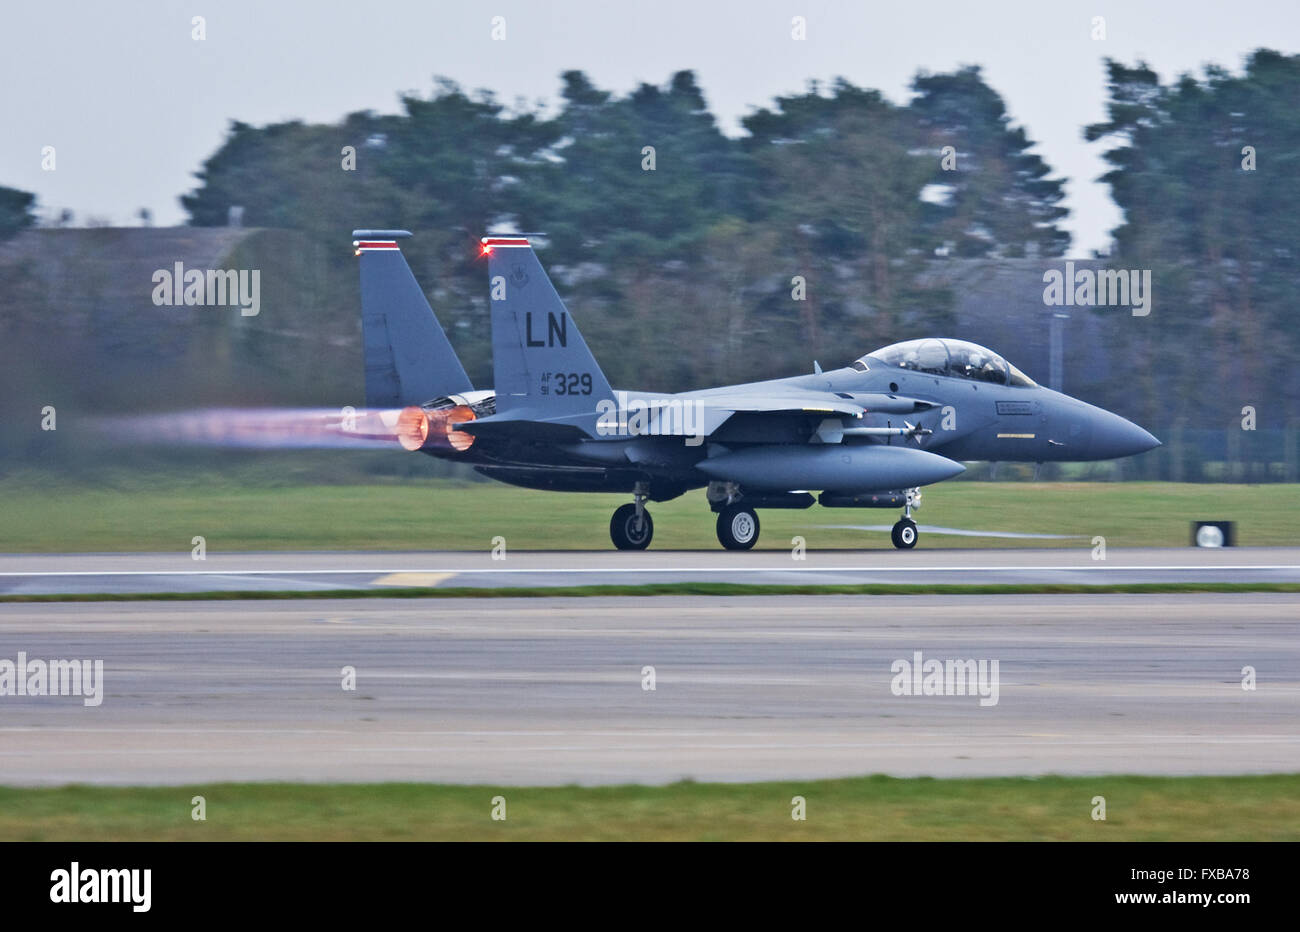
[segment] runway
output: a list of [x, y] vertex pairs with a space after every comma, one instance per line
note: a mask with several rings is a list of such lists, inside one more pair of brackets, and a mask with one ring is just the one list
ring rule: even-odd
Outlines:
[[[0, 784], [167, 784], [231, 780], [392, 781], [534, 784], [803, 779], [874, 773], [950, 776], [1068, 773], [1225, 774], [1300, 770], [1300, 596], [1289, 594], [1003, 596], [831, 596], [354, 600], [0, 605], [0, 658], [102, 659], [103, 704], [88, 708], [79, 696], [0, 696]], [[892, 665], [919, 652], [929, 659], [999, 661], [997, 704], [984, 705], [976, 695], [894, 695]], [[1257, 670], [1257, 689], [1241, 688], [1246, 665]], [[343, 690], [343, 667], [355, 667], [356, 690]], [[643, 688], [653, 666], [655, 689]]]
[[0, 554], [0, 594], [118, 593], [288, 590], [304, 592], [395, 587], [536, 587], [695, 582], [795, 585], [885, 583], [973, 584], [1098, 584], [1188, 582], [1300, 582], [1300, 548], [1221, 548], [1109, 549], [1105, 559], [1095, 559], [1092, 546], [1064, 549], [920, 549], [909, 551], [806, 551], [799, 560], [786, 551], [509, 552], [495, 560], [490, 552], [358, 553], [322, 552], [207, 553], [205, 560], [193, 560], [188, 550], [162, 554]]

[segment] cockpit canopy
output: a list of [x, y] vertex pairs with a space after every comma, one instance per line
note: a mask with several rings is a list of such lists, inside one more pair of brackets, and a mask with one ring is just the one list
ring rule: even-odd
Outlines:
[[932, 375], [960, 378], [1004, 385], [1035, 387], [1036, 383], [992, 351], [976, 344], [960, 340], [927, 338], [896, 343], [872, 352], [856, 361], [852, 367], [861, 371], [869, 371], [872, 362]]

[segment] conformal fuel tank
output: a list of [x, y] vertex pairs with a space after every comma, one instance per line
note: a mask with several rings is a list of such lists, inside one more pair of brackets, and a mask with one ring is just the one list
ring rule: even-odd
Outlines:
[[941, 481], [962, 473], [965, 466], [942, 456], [911, 447], [876, 444], [811, 444], [807, 445], [763, 445], [734, 450], [707, 458], [697, 463], [696, 468], [715, 479], [733, 481], [751, 489], [776, 490], [802, 489], [856, 491], [911, 488]]

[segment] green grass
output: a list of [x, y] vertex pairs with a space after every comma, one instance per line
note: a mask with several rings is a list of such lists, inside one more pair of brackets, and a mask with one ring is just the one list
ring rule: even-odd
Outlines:
[[202, 601], [355, 599], [492, 598], [525, 597], [573, 598], [611, 596], [722, 596], [879, 595], [998, 595], [1132, 593], [1261, 592], [1300, 593], [1300, 583], [1268, 583], [1189, 582], [1113, 584], [894, 584], [890, 583], [806, 585], [684, 582], [619, 585], [503, 587], [410, 587], [322, 590], [219, 590], [183, 592], [0, 594], [0, 603], [67, 602]]
[[[420, 784], [220, 784], [174, 787], [0, 788], [0, 841], [215, 840], [876, 840], [888, 841], [993, 840], [1215, 841], [1300, 839], [1300, 774], [1238, 777], [1141, 777], [1133, 776], [970, 779], [899, 779], [877, 776], [850, 779], [741, 784], [678, 783], [661, 787], [624, 786], [535, 788]], [[489, 815], [496, 795], [506, 797], [506, 821], [494, 821]], [[205, 797], [207, 821], [191, 820], [192, 797]], [[793, 796], [805, 798], [807, 821], [791, 820]], [[1106, 797], [1106, 821], [1091, 819], [1094, 796]]]
[[[494, 484], [415, 479], [373, 485], [241, 485], [206, 473], [188, 477], [140, 477], [130, 483], [99, 486], [16, 477], [0, 480], [0, 497], [6, 503], [0, 527], [0, 552], [189, 551], [194, 535], [204, 536], [209, 552], [259, 550], [489, 550], [493, 536], [504, 536], [510, 549], [609, 549], [608, 520], [623, 496], [537, 492]], [[959, 528], [1078, 535], [1067, 541], [922, 536], [921, 548], [1089, 547], [1093, 536], [1105, 536], [1108, 547], [1186, 546], [1191, 519], [1236, 519], [1241, 545], [1291, 545], [1300, 538], [1300, 485], [1203, 485], [1160, 483], [1083, 483], [951, 482], [926, 489], [920, 522]], [[815, 508], [804, 511], [762, 510], [760, 549], [789, 549], [793, 536], [805, 537], [809, 549], [890, 549], [887, 533], [832, 529], [827, 525], [880, 525], [894, 522], [894, 510]], [[701, 490], [672, 501], [650, 505], [655, 522], [654, 549], [717, 549], [713, 519]]]

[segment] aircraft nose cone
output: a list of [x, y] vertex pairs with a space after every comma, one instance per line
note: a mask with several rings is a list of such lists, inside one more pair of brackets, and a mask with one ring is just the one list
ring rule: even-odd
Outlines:
[[1093, 440], [1094, 454], [1096, 459], [1110, 459], [1126, 457], [1142, 453], [1160, 446], [1161, 442], [1149, 432], [1124, 418], [1106, 411], [1105, 416], [1094, 427]]
[[966, 471], [965, 464], [942, 457], [936, 457], [944, 462], [933, 462], [927, 464], [928, 470], [927, 477], [922, 484], [932, 484], [952, 478]]

